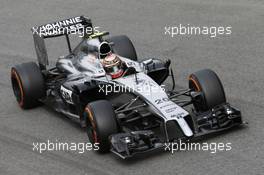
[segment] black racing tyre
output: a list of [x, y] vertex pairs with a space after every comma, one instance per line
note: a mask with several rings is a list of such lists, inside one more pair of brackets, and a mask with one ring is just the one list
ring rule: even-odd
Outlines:
[[18, 65], [15, 66], [11, 68], [11, 80], [13, 91], [18, 103], [21, 108], [26, 109], [32, 108], [37, 106], [40, 104], [39, 99], [46, 96], [45, 88], [45, 84], [43, 76], [37, 64], [33, 62], [28, 62], [30, 63], [25, 63]]
[[125, 35], [120, 35], [118, 36], [113, 36], [108, 38], [107, 40], [108, 42], [112, 42], [115, 44], [111, 47], [113, 48], [113, 52], [123, 57], [128, 58], [134, 61], [137, 61], [137, 56], [136, 51], [133, 44], [129, 38]]
[[114, 110], [110, 102], [109, 102], [105, 100], [100, 100], [89, 103], [84, 110], [84, 115], [86, 119], [87, 133], [88, 137], [90, 141], [93, 145], [97, 143], [99, 149], [95, 150], [101, 153], [109, 152], [110, 148], [110, 145], [109, 136], [118, 132], [118, 126], [116, 120], [116, 116], [114, 112]]
[[218, 105], [226, 103], [226, 98], [223, 86], [219, 78], [215, 72], [211, 70], [207, 69], [203, 69], [205, 70], [201, 70], [194, 73], [189, 76], [189, 88], [194, 91], [198, 92], [202, 92], [199, 100], [194, 100], [194, 107], [195, 107], [197, 111], [206, 111]]

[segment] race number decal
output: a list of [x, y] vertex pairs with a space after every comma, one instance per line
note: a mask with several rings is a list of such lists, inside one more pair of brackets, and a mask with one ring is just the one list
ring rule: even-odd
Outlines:
[[165, 97], [160, 99], [155, 100], [155, 103], [158, 104], [162, 104], [162, 103], [170, 101], [169, 98]]

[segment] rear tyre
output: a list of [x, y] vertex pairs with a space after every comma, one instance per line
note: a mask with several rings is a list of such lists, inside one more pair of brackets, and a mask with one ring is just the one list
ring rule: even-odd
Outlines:
[[134, 61], [137, 61], [137, 56], [136, 51], [133, 44], [129, 38], [125, 35], [121, 35], [117, 36], [113, 36], [107, 39], [108, 42], [113, 42], [114, 44], [112, 48], [113, 48], [113, 52], [123, 57], [128, 58]]
[[97, 100], [99, 101], [92, 102], [87, 105], [84, 111], [84, 115], [86, 119], [87, 133], [88, 137], [90, 141], [93, 145], [97, 144], [99, 147], [98, 152], [102, 153], [109, 152], [110, 148], [110, 145], [109, 136], [118, 132], [118, 126], [116, 120], [116, 118], [113, 107], [112, 107], [111, 103], [105, 100]]
[[36, 63], [32, 62], [28, 62], [30, 63], [25, 63], [18, 65], [15, 66], [11, 68], [11, 80], [13, 91], [18, 103], [21, 108], [26, 109], [32, 108], [37, 106], [40, 104], [39, 99], [43, 97], [45, 97], [45, 85], [43, 76], [39, 68]]
[[189, 76], [189, 88], [192, 90], [200, 93], [199, 99], [194, 100], [194, 106], [197, 111], [206, 111], [218, 105], [226, 103], [226, 99], [224, 89], [222, 84], [219, 78], [215, 72], [211, 70], [207, 69], [205, 69], [194, 73]]

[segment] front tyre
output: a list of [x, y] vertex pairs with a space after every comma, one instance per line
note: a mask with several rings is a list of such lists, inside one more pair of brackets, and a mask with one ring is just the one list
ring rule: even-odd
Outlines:
[[218, 105], [220, 105], [226, 103], [226, 99], [224, 89], [222, 84], [219, 78], [215, 72], [209, 69], [205, 69], [194, 73], [189, 76], [189, 88], [193, 91], [200, 93], [199, 98], [194, 100], [193, 104], [196, 110], [201, 112], [209, 110]]
[[110, 102], [109, 102], [105, 100], [97, 100], [99, 101], [92, 102], [87, 105], [84, 111], [84, 115], [86, 119], [87, 133], [88, 137], [90, 141], [94, 146], [96, 144], [100, 147], [97, 151], [102, 153], [107, 152], [110, 150], [110, 145], [109, 136], [118, 132], [118, 126], [116, 120], [116, 116], [114, 112], [114, 110]]
[[21, 108], [26, 109], [32, 108], [37, 106], [40, 104], [39, 99], [46, 96], [45, 88], [45, 84], [43, 76], [37, 64], [33, 62], [28, 62], [30, 63], [25, 63], [18, 65], [15, 66], [11, 68], [11, 81], [14, 94], [18, 103]]

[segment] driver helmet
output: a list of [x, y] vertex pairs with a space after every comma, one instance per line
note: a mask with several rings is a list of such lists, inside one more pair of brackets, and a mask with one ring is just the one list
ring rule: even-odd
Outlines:
[[123, 70], [122, 66], [122, 62], [120, 58], [115, 54], [114, 53], [110, 53], [110, 54], [105, 57], [105, 58], [101, 60], [101, 62], [107, 74], [111, 75], [111, 76], [113, 79], [118, 78], [122, 76], [124, 71]]

